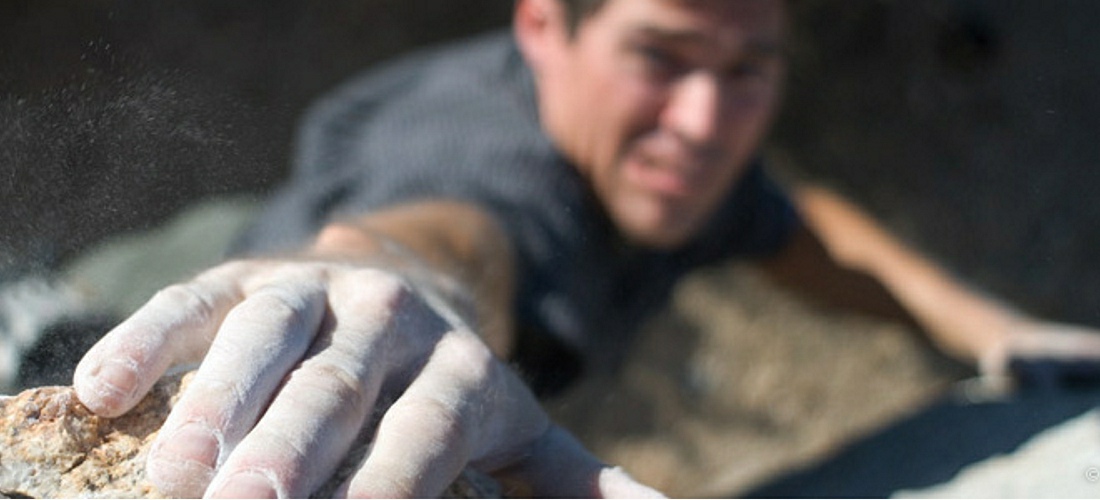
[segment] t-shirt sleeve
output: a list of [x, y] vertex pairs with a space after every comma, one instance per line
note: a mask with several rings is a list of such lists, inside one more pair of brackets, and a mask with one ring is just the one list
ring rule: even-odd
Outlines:
[[526, 82], [504, 81], [516, 72], [480, 71], [466, 69], [486, 62], [461, 60], [488, 52], [488, 57], [508, 57], [492, 51], [467, 50], [460, 52], [429, 53], [404, 59], [351, 81], [313, 106], [302, 124], [297, 145], [293, 177], [271, 199], [265, 211], [241, 239], [237, 249], [251, 254], [294, 250], [328, 222], [413, 201], [447, 199], [471, 202], [490, 212], [506, 226], [534, 239], [544, 217], [536, 213], [547, 191], [556, 189], [556, 156], [533, 119]]

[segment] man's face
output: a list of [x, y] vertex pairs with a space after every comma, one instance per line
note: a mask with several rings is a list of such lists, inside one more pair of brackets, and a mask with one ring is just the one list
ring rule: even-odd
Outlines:
[[551, 138], [589, 181], [614, 222], [629, 239], [656, 248], [675, 248], [695, 234], [744, 172], [775, 115], [784, 69], [781, 49], [785, 28], [783, 0], [610, 0], [594, 14], [582, 21], [573, 35], [568, 34], [557, 1], [524, 0], [547, 8], [546, 31], [520, 39], [537, 79], [541, 120]]

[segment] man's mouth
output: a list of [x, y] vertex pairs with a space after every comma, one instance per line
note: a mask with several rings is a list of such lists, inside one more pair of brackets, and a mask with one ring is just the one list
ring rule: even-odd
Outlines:
[[691, 148], [670, 136], [662, 134], [654, 134], [638, 141], [631, 153], [626, 156], [623, 167], [626, 180], [645, 191], [663, 198], [680, 199], [699, 195], [713, 179], [709, 179], [710, 166], [717, 163], [719, 151], [715, 149], [697, 150]]
[[628, 181], [644, 190], [658, 195], [665, 198], [685, 198], [693, 195], [698, 192], [698, 186], [697, 175], [691, 175], [687, 169], [680, 169], [638, 159], [631, 159], [626, 162], [625, 171]]
[[624, 172], [628, 182], [660, 197], [675, 199], [694, 196], [704, 189], [707, 179], [705, 163], [693, 155], [683, 154], [660, 154], [643, 149], [625, 157]]

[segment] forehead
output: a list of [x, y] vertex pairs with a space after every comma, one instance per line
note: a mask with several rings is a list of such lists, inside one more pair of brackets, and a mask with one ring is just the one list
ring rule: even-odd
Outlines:
[[592, 16], [590, 24], [608, 29], [656, 29], [671, 33], [679, 33], [702, 42], [724, 45], [741, 45], [748, 41], [779, 44], [785, 34], [786, 16], [784, 0], [607, 0], [603, 7]]

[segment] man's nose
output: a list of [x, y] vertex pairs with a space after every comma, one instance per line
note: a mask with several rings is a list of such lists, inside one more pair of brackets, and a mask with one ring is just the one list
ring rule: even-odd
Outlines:
[[676, 85], [663, 113], [664, 125], [681, 136], [698, 145], [703, 145], [714, 141], [719, 133], [722, 119], [722, 97], [719, 82], [713, 76], [703, 72], [698, 72], [686, 76]]

